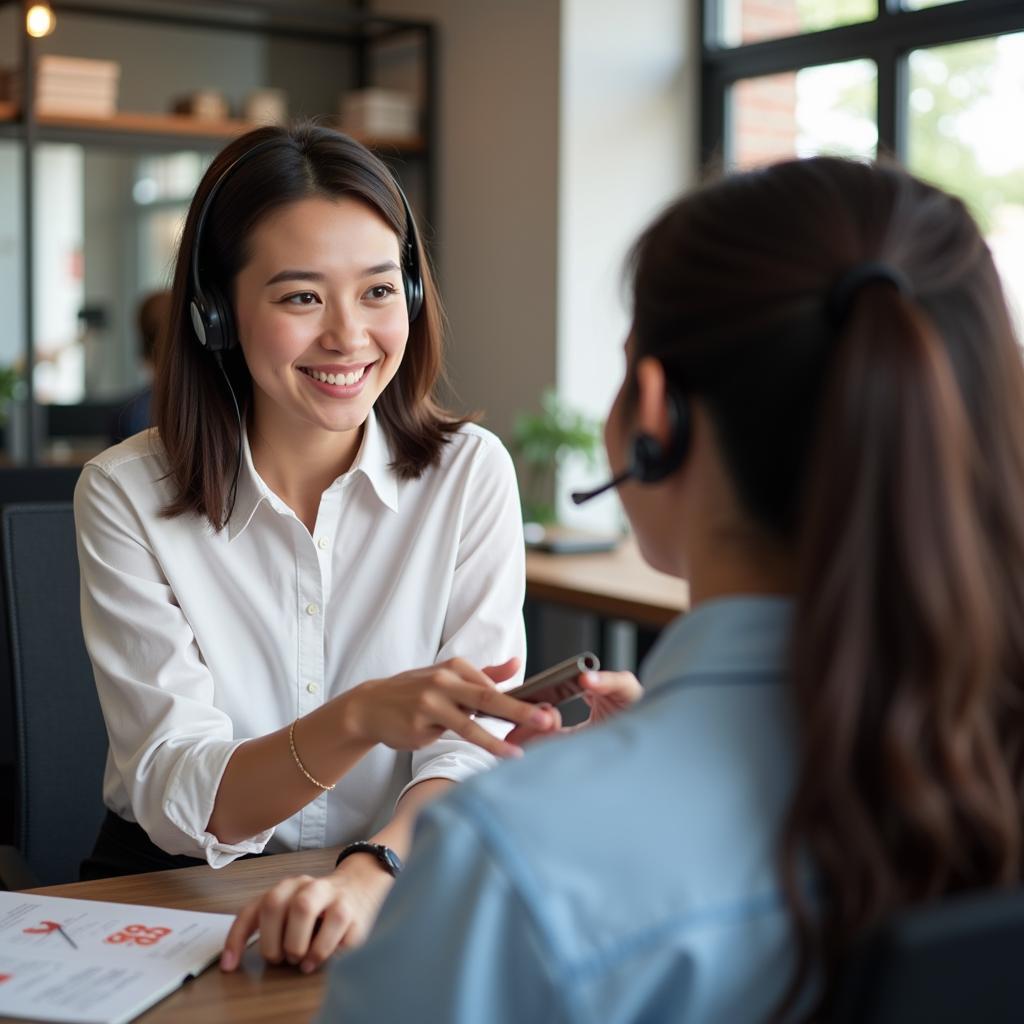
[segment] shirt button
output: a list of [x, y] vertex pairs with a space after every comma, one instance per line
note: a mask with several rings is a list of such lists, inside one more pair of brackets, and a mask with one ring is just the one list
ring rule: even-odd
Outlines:
[[318, 548], [321, 550], [326, 550], [329, 545], [329, 540], [325, 537], [321, 537], [318, 542]]
[[308, 694], [316, 694], [319, 688], [318, 688], [317, 684], [313, 682], [309, 682], [306, 687]]
[[318, 609], [317, 604], [311, 603], [306, 606], [306, 611], [308, 615], [313, 616], [317, 614]]

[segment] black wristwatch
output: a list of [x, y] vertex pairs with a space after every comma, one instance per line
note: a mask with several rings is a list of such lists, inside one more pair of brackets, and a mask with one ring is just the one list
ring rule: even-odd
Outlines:
[[335, 863], [336, 869], [347, 856], [356, 853], [368, 853], [375, 857], [381, 866], [393, 877], [397, 877], [403, 867], [402, 861], [394, 851], [385, 845], [366, 841], [359, 841], [348, 844], [340, 852]]

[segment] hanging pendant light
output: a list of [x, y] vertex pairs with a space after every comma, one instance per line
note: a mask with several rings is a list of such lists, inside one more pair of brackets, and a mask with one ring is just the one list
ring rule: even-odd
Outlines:
[[37, 2], [27, 5], [25, 20], [26, 30], [30, 36], [37, 38], [45, 37], [54, 31], [56, 23], [56, 18], [50, 4], [46, 2]]

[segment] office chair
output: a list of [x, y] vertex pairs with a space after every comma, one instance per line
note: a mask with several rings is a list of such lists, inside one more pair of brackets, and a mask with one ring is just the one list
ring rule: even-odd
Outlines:
[[0, 511], [0, 552], [2, 556], [2, 587], [6, 608], [6, 644], [14, 701], [16, 757], [16, 793], [15, 846], [21, 861], [8, 848], [0, 865], [0, 882], [10, 889], [77, 881], [79, 864], [91, 850], [105, 811], [102, 799], [102, 779], [108, 740], [81, 631], [79, 579], [73, 512], [70, 503], [12, 505]]
[[877, 930], [851, 959], [841, 977], [830, 1022], [834, 1024], [903, 1024], [920, 1021], [930, 1024], [1016, 1024], [1024, 1019], [1024, 970], [1020, 967], [1024, 942], [1024, 889], [1004, 889], [959, 895], [896, 915]]
[[[0, 467], [0, 507], [15, 503], [61, 501], [71, 501], [81, 466]], [[5, 659], [0, 664], [0, 843], [10, 843], [13, 837], [15, 780], [13, 714], [11, 687], [7, 663]], [[4, 620], [0, 610], [0, 623]]]

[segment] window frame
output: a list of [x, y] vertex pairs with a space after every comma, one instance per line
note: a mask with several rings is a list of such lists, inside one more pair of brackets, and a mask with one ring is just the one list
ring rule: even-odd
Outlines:
[[901, 10], [900, 0], [877, 0], [878, 12], [875, 19], [818, 31], [729, 47], [717, 41], [721, 0], [701, 0], [699, 7], [701, 48], [700, 153], [702, 167], [719, 167], [730, 159], [731, 127], [728, 90], [739, 81], [811, 67], [865, 58], [874, 61], [877, 69], [877, 101], [878, 155], [888, 154], [905, 163], [907, 157], [909, 106], [908, 56], [913, 50], [1024, 31], [1024, 4], [1019, 0], [961, 0], [921, 10]]

